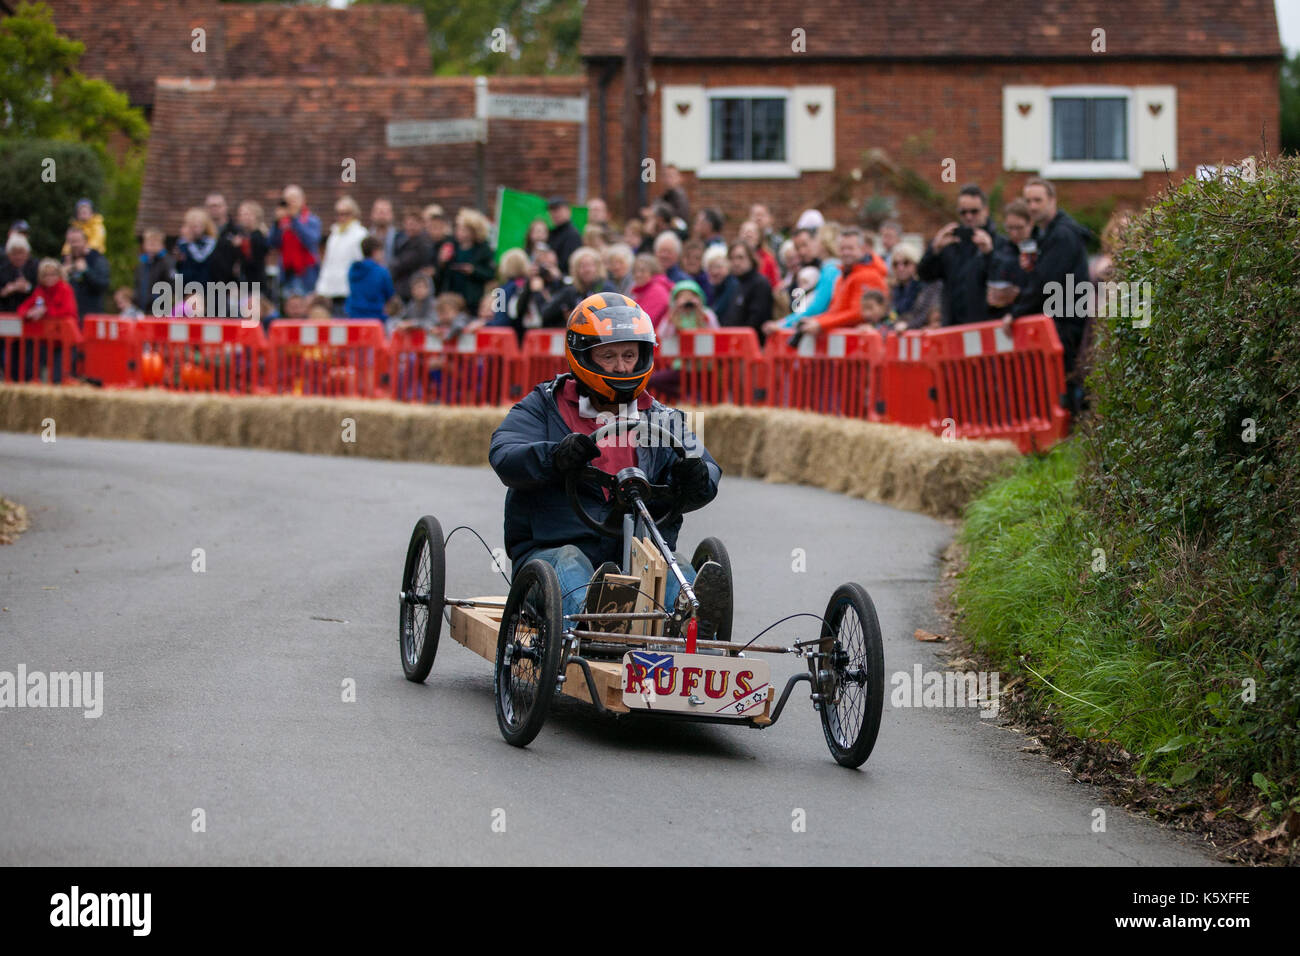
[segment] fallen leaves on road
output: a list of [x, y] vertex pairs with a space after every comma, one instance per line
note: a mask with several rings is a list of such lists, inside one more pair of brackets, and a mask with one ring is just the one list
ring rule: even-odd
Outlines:
[[0, 498], [0, 545], [12, 544], [22, 532], [28, 529], [28, 521], [26, 509], [22, 506], [6, 498]]
[[915, 630], [915, 640], [923, 642], [947, 642], [949, 639], [945, 636], [937, 634], [919, 628]]

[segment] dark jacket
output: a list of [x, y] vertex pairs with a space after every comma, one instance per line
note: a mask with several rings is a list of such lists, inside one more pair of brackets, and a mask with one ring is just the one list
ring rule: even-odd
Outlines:
[[223, 283], [238, 280], [238, 245], [239, 237], [238, 230], [233, 221], [228, 221], [219, 227], [216, 247], [212, 254], [209, 267], [209, 281]]
[[176, 269], [185, 284], [192, 282], [205, 283], [211, 281], [212, 268], [219, 244], [218, 240], [205, 238], [195, 241], [179, 240], [176, 245]]
[[434, 245], [431, 237], [421, 231], [410, 235], [403, 234], [396, 247], [389, 268], [398, 294], [405, 300], [410, 298], [410, 286], [413, 275], [421, 269], [434, 264]]
[[108, 261], [105, 256], [93, 249], [87, 249], [84, 256], [87, 265], [84, 271], [71, 273], [67, 280], [74, 291], [80, 319], [92, 314], [100, 314], [103, 310], [103, 297], [110, 284], [110, 270]]
[[727, 313], [733, 300], [738, 294], [738, 283], [734, 275], [728, 274], [722, 283], [716, 286], [710, 284], [703, 288], [707, 288], [707, 305], [716, 315], [721, 316]]
[[615, 292], [614, 287], [604, 280], [598, 280], [590, 291], [583, 292], [572, 279], [566, 279], [564, 285], [540, 307], [543, 326], [548, 328], [565, 326], [570, 314], [584, 298], [594, 294]]
[[[486, 242], [479, 242], [467, 247], [456, 246], [454, 254], [438, 277], [438, 291], [459, 293], [465, 298], [468, 313], [475, 315], [486, 284], [495, 274], [493, 250]], [[454, 269], [453, 264], [469, 263], [473, 270], [467, 273]]]
[[771, 285], [756, 269], [737, 277], [736, 291], [725, 314], [719, 315], [719, 322], [724, 327], [748, 326], [755, 329], [761, 342], [764, 336], [760, 326], [772, 318], [773, 302]]
[[937, 253], [929, 246], [918, 265], [917, 276], [922, 281], [943, 280], [943, 309], [945, 326], [984, 321], [998, 316], [987, 305], [986, 293], [989, 259], [1011, 243], [998, 234], [989, 220], [979, 227], [988, 232], [994, 241], [994, 251], [987, 256], [980, 252], [971, 239], [965, 239], [949, 244]]
[[140, 254], [135, 273], [135, 296], [138, 307], [148, 316], [153, 316], [152, 307], [158, 296], [154, 286], [160, 282], [171, 287], [175, 273], [175, 261], [165, 250], [148, 259], [144, 253]]
[[1058, 212], [1045, 228], [1035, 227], [1034, 234], [1039, 250], [1035, 267], [1028, 275], [1030, 280], [1011, 309], [1013, 317], [1048, 313], [1046, 307], [1049, 294], [1043, 290], [1050, 283], [1060, 283], [1062, 308], [1054, 311], [1069, 313], [1065, 315], [1052, 315], [1063, 345], [1066, 372], [1072, 371], [1087, 316], [1077, 312], [1078, 298], [1070, 295], [1071, 285], [1076, 291], [1091, 281], [1086, 244], [1091, 232], [1062, 211]]
[[351, 264], [348, 271], [349, 293], [344, 305], [345, 314], [350, 318], [365, 319], [384, 319], [386, 302], [395, 294], [391, 278], [386, 268], [372, 259], [364, 259]]
[[548, 239], [548, 245], [556, 252], [559, 268], [568, 275], [570, 257], [582, 244], [581, 236], [570, 221], [562, 225], [550, 228]]
[[[621, 562], [621, 540], [594, 533], [575, 514], [567, 499], [564, 480], [554, 468], [552, 458], [556, 444], [571, 432], [557, 405], [556, 392], [571, 375], [566, 373], [537, 386], [511, 410], [492, 435], [489, 456], [491, 466], [508, 489], [505, 500], [505, 546], [517, 573], [520, 559], [532, 550], [571, 544], [580, 548], [595, 567], [607, 560]], [[677, 421], [665, 427], [698, 449], [708, 465], [712, 482], [707, 498], [685, 502], [684, 511], [698, 510], [715, 498], [722, 470], [688, 430], [681, 412], [655, 401], [642, 414], [654, 419], [669, 418]], [[670, 472], [678, 456], [665, 442], [660, 447], [638, 448], [638, 465], [654, 484], [671, 484]], [[579, 495], [590, 515], [603, 521], [612, 510], [601, 489], [580, 484]], [[659, 528], [669, 546], [675, 549], [682, 522], [680, 518]]]
[[14, 313], [21, 304], [39, 284], [38, 275], [38, 259], [30, 254], [21, 270], [14, 266], [7, 256], [0, 254], [0, 289], [17, 279], [20, 275], [26, 278], [30, 287], [27, 292], [17, 291], [0, 298], [0, 313]]

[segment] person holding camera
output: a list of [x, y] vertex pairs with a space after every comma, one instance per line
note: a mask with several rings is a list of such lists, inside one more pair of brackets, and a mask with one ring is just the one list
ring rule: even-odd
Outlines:
[[294, 184], [285, 187], [275, 213], [276, 219], [268, 238], [269, 247], [279, 249], [281, 292], [287, 298], [293, 295], [309, 295], [314, 291], [319, 273], [319, 249], [322, 232], [321, 220], [307, 207], [302, 189]]
[[944, 325], [957, 325], [1001, 317], [1001, 311], [988, 305], [986, 285], [990, 260], [996, 251], [1007, 248], [1009, 242], [996, 231], [990, 219], [986, 195], [978, 185], [970, 184], [961, 187], [957, 202], [958, 220], [945, 225], [934, 237], [918, 265], [917, 276], [921, 281], [943, 280], [943, 305]]
[[62, 269], [63, 275], [73, 290], [80, 319], [88, 315], [102, 312], [104, 295], [110, 285], [110, 269], [106, 257], [96, 250], [90, 247], [84, 231], [78, 227], [71, 227], [66, 232], [66, 245], [68, 252], [64, 257]]

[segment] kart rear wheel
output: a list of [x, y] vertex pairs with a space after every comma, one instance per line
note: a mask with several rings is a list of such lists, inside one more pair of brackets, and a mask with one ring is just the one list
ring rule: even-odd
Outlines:
[[713, 560], [721, 566], [726, 577], [727, 585], [727, 604], [714, 639], [723, 642], [730, 642], [732, 638], [734, 595], [732, 571], [729, 555], [721, 540], [715, 537], [706, 537], [698, 545], [690, 562], [691, 566], [698, 572], [702, 564], [708, 560]]
[[835, 590], [826, 609], [819, 649], [824, 656], [818, 662], [813, 684], [822, 696], [818, 706], [826, 742], [834, 759], [843, 766], [856, 768], [867, 760], [874, 746], [882, 714], [884, 695], [883, 646], [879, 624], [873, 603], [863, 587], [855, 583], [846, 583]]
[[512, 746], [525, 747], [535, 738], [545, 720], [555, 692], [562, 648], [562, 601], [559, 581], [554, 568], [543, 560], [532, 560], [515, 576], [503, 613], [499, 633], [494, 675], [495, 710], [502, 735]]
[[439, 522], [431, 516], [420, 517], [413, 530], [408, 547], [401, 586], [399, 621], [399, 645], [404, 676], [414, 682], [423, 682], [428, 676], [436, 653], [443, 616], [445, 593], [445, 555], [443, 534]]

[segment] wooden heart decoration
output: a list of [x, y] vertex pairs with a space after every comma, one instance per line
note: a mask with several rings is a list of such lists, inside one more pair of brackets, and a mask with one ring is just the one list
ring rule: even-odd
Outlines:
[[1163, 107], [1163, 103], [1153, 102], [1148, 104], [1148, 109], [1153, 117], [1158, 116], [1161, 112]]
[[807, 102], [805, 105], [810, 116], [815, 116], [819, 113], [821, 105], [819, 102]]
[[691, 106], [690, 102], [678, 102], [675, 104], [677, 110], [680, 115], [684, 116], [689, 113]]
[[1028, 116], [1032, 109], [1032, 103], [1025, 103], [1023, 102], [1016, 105], [1021, 116]]

